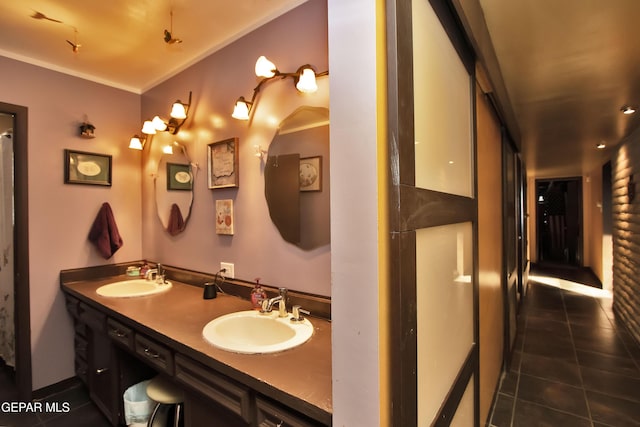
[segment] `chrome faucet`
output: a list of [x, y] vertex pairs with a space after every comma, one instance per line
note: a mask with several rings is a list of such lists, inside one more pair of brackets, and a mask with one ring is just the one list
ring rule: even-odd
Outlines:
[[153, 276], [155, 273], [155, 279], [157, 284], [164, 284], [165, 282], [165, 272], [163, 267], [161, 263], [157, 263], [157, 268], [148, 270], [145, 275], [145, 279], [149, 280], [153, 280]]
[[154, 276], [152, 275], [156, 275], [157, 277], [158, 270], [156, 269], [149, 269], [145, 274], [145, 279], [149, 280], [153, 280]]
[[164, 269], [162, 266], [162, 264], [158, 263], [158, 265], [156, 269], [157, 270], [156, 277], [156, 283], [160, 285], [164, 285]]
[[286, 317], [287, 315], [286, 303], [287, 293], [287, 288], [279, 288], [280, 294], [273, 298], [262, 301], [262, 313], [268, 313], [272, 312], [273, 306], [276, 303], [278, 303], [279, 311], [279, 317]]

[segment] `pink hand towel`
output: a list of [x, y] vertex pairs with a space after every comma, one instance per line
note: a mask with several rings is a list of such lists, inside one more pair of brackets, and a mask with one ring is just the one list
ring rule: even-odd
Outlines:
[[88, 238], [97, 248], [100, 253], [105, 259], [109, 259], [123, 244], [123, 240], [119, 234], [118, 230], [110, 205], [105, 202], [101, 207], [95, 219], [90, 231]]

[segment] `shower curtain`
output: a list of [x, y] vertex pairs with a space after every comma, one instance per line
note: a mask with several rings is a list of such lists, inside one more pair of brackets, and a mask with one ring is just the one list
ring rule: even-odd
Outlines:
[[0, 135], [0, 174], [1, 178], [0, 185], [0, 357], [10, 366], [15, 366], [15, 337], [14, 314], [14, 238], [13, 179], [14, 175], [13, 166], [13, 143], [11, 130]]

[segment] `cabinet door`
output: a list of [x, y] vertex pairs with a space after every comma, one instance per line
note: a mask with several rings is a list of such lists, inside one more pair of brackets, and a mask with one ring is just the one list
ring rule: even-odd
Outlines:
[[90, 335], [88, 370], [88, 386], [91, 399], [110, 421], [112, 425], [117, 425], [118, 411], [118, 397], [116, 392], [117, 368], [113, 356], [113, 349], [110, 341], [106, 334], [91, 330]]

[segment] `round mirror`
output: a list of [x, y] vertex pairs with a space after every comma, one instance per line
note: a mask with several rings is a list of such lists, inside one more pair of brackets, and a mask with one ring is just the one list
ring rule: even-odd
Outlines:
[[193, 199], [193, 184], [197, 170], [192, 164], [187, 154], [185, 147], [176, 142], [173, 146], [173, 153], [165, 153], [160, 160], [155, 180], [155, 197], [157, 214], [165, 230], [172, 235], [176, 235], [185, 230], [190, 215]]
[[274, 138], [270, 144], [264, 170], [265, 182], [265, 195], [271, 218], [284, 240], [295, 245], [304, 250], [309, 250], [330, 244], [329, 130], [329, 112], [328, 108], [303, 106], [299, 108], [282, 121]]

